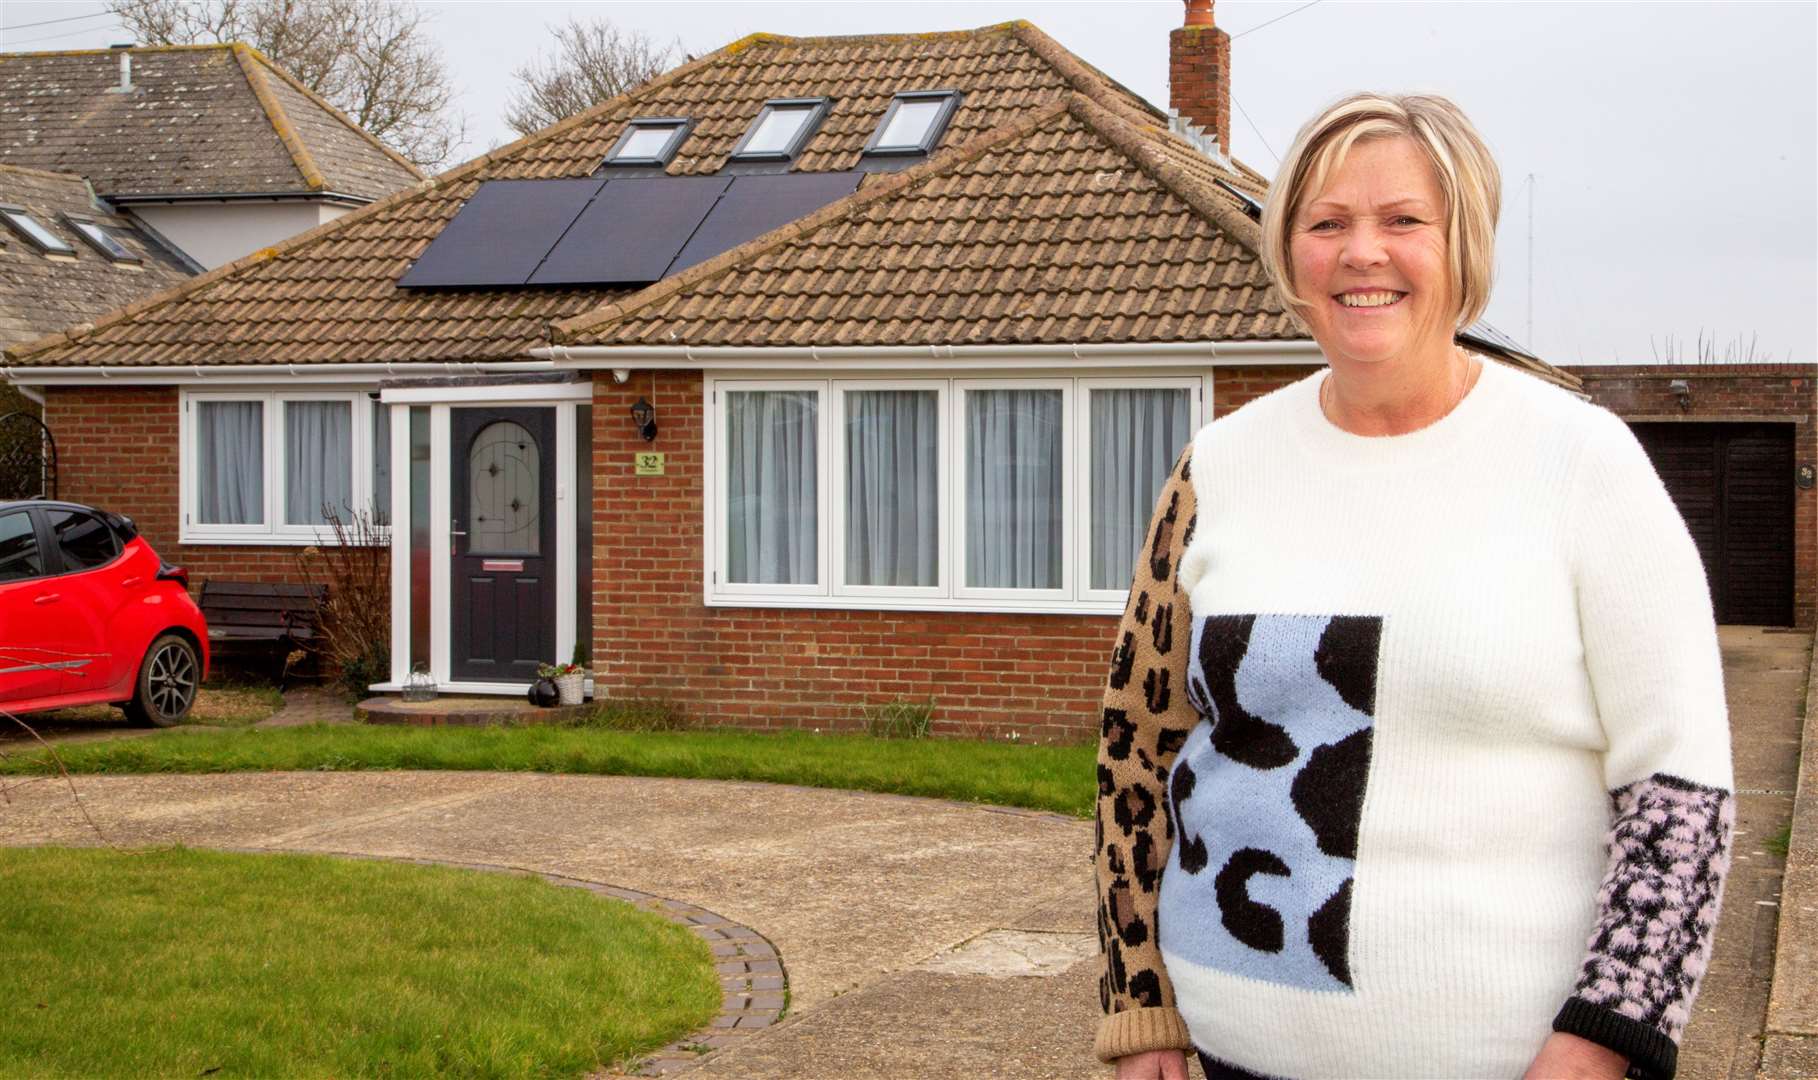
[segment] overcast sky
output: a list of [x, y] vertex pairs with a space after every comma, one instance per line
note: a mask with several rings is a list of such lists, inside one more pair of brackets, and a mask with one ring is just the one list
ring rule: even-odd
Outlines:
[[[1503, 168], [1505, 197], [1490, 321], [1556, 363], [1648, 363], [1669, 341], [1692, 353], [1701, 334], [1724, 347], [1754, 341], [1756, 358], [1812, 362], [1818, 353], [1818, 3], [1353, 2], [1349, 0], [1216, 0], [1217, 23], [1234, 36], [1233, 150], [1246, 163], [1270, 176], [1298, 126], [1325, 103], [1353, 90], [1436, 91], [1456, 99], [1483, 132]], [[469, 157], [514, 137], [500, 121], [514, 69], [546, 45], [550, 23], [602, 16], [700, 55], [752, 31], [799, 35], [947, 30], [1024, 18], [1150, 101], [1167, 107], [1167, 34], [1183, 20], [1181, 0], [745, 3], [503, 2], [426, 2], [460, 87], [458, 106], [470, 119]], [[0, 32], [0, 50], [99, 47], [120, 40], [119, 27], [96, 0], [3, 0], [0, 27], [70, 19]]]

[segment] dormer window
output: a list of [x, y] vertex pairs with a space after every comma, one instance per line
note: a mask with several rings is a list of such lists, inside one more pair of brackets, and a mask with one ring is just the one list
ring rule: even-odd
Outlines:
[[931, 151], [943, 132], [958, 104], [959, 94], [955, 91], [913, 91], [896, 94], [865, 149], [867, 155], [925, 155]]
[[767, 101], [756, 119], [730, 155], [733, 161], [792, 161], [823, 118], [828, 106], [827, 98], [775, 99]]
[[672, 118], [640, 118], [632, 121], [607, 155], [603, 164], [610, 166], [666, 166], [673, 158], [682, 141], [686, 138], [691, 126], [690, 119]]
[[17, 233], [42, 253], [75, 256], [75, 250], [71, 245], [52, 232], [22, 207], [0, 205], [0, 217]]
[[143, 261], [123, 245], [114, 235], [98, 222], [66, 213], [63, 217], [65, 223], [96, 251], [116, 263], [138, 264]]

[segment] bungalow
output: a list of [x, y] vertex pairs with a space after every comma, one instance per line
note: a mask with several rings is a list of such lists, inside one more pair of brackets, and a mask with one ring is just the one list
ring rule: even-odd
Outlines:
[[[713, 720], [757, 726], [848, 726], [867, 703], [930, 699], [941, 730], [1073, 739], [1092, 729], [1111, 637], [1156, 492], [1180, 449], [1204, 421], [1311, 371], [1322, 356], [1270, 290], [1257, 255], [1262, 177], [1229, 156], [1227, 35], [1210, 25], [1210, 3], [1196, 0], [1171, 40], [1175, 112], [1165, 115], [1023, 22], [931, 35], [741, 39], [617, 98], [392, 197], [101, 319], [6, 352], [6, 378], [40, 389], [64, 446], [64, 494], [125, 512], [198, 578], [291, 575], [295, 546], [325, 541], [323, 504], [372, 508], [391, 522], [392, 690], [418, 662], [452, 691], [519, 693], [535, 664], [589, 645], [600, 694], [667, 699]], [[1576, 381], [1482, 327], [1464, 338], [1501, 361], [1571, 387]]]

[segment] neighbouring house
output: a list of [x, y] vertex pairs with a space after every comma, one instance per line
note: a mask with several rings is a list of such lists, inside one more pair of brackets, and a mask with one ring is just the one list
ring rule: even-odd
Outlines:
[[[81, 176], [0, 164], [0, 347], [29, 341], [61, 328], [88, 321], [148, 293], [161, 291], [190, 278], [192, 271], [180, 257], [99, 199]], [[13, 387], [0, 385], [0, 415], [18, 406], [18, 396]]]
[[422, 180], [422, 173], [257, 51], [238, 43], [220, 45], [120, 47], [108, 50], [0, 53], [0, 163], [82, 176], [108, 205], [202, 269], [216, 268]]
[[1818, 476], [1818, 403], [1814, 394], [1818, 364], [1711, 364], [1571, 366], [1568, 370], [1581, 379], [1589, 398], [1625, 419], [1638, 436], [1685, 519], [1703, 558], [1719, 622], [1812, 629], [1818, 601]]
[[[814, 39], [752, 35], [487, 156], [87, 325], [6, 351], [5, 376], [42, 393], [64, 445], [64, 494], [125, 512], [195, 579], [290, 576], [297, 547], [326, 541], [324, 505], [370, 509], [391, 523], [392, 681], [395, 690], [417, 662], [453, 691], [519, 693], [537, 664], [588, 647], [601, 695], [666, 699], [713, 721], [759, 726], [851, 726], [867, 704], [931, 699], [938, 730], [1072, 740], [1094, 729], [1107, 657], [1156, 492], [1193, 429], [1323, 363], [1319, 351], [1276, 299], [1259, 264], [1256, 215], [1265, 180], [1230, 155], [1228, 39], [1197, 0], [1170, 42], [1174, 114], [1161, 112], [1023, 22], [957, 32]], [[1576, 390], [1578, 381], [1481, 326], [1462, 338], [1500, 361]]]

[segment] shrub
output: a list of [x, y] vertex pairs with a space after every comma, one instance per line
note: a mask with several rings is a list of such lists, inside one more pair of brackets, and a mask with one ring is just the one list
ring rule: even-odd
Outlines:
[[335, 684], [354, 699], [365, 697], [370, 684], [390, 679], [390, 540], [385, 530], [369, 511], [354, 510], [345, 519], [331, 506], [324, 511], [335, 538], [333, 546], [302, 548], [297, 555], [298, 571], [304, 581], [327, 584], [327, 595], [317, 603], [318, 636], [308, 646], [336, 669]]
[[915, 739], [926, 738], [931, 734], [933, 718], [933, 700], [913, 701], [898, 698], [884, 704], [863, 706], [862, 713], [866, 732], [874, 737]]

